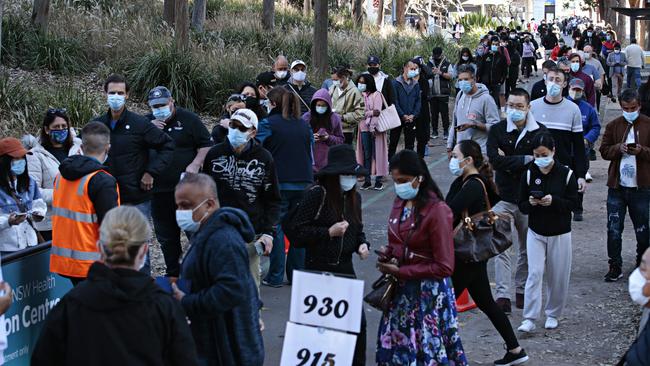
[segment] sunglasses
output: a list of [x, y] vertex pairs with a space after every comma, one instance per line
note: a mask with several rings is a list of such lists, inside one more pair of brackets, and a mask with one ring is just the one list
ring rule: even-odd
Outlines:
[[51, 108], [47, 110], [47, 114], [50, 115], [63, 116], [63, 117], [67, 116], [66, 114], [67, 110], [64, 108], [59, 109], [53, 108]]
[[248, 97], [246, 95], [240, 94], [232, 94], [228, 99], [227, 101], [230, 102], [245, 102]]
[[244, 133], [248, 132], [249, 129], [242, 124], [241, 122], [232, 120], [229, 123], [229, 127], [234, 129], [238, 129], [240, 131]]

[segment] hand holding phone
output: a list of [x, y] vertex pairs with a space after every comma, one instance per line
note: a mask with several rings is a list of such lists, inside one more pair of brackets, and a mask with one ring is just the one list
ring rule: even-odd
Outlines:
[[538, 199], [542, 199], [545, 195], [543, 191], [539, 191], [535, 190], [537, 191], [531, 191], [530, 193], [533, 198]]

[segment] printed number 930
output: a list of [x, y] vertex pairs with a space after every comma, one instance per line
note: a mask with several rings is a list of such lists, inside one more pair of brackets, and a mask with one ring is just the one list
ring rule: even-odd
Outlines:
[[[334, 361], [335, 354], [331, 353], [327, 354], [320, 365], [318, 363], [321, 359], [324, 353], [320, 352], [317, 352], [312, 355], [310, 351], [306, 347], [297, 352], [297, 358], [302, 361], [296, 365], [299, 366], [306, 366], [304, 365], [313, 366], [335, 366], [335, 359]], [[312, 358], [313, 355], [313, 360], [309, 365], [308, 363]]]
[[[322, 298], [322, 304], [317, 311], [318, 315], [325, 317], [326, 316], [333, 312], [334, 316], [339, 319], [344, 317], [347, 313], [349, 308], [349, 303], [345, 300], [341, 300], [334, 304], [334, 300], [328, 297]], [[303, 312], [306, 314], [311, 312], [315, 310], [318, 306], [318, 300], [315, 295], [310, 295], [304, 298], [304, 304], [308, 308]]]

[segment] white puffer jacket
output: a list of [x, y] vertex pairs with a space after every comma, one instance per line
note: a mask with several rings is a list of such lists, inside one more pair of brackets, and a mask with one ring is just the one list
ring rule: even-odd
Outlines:
[[[48, 231], [52, 230], [51, 215], [51, 208], [53, 197], [54, 180], [59, 173], [59, 161], [48, 151], [41, 145], [40, 139], [31, 135], [24, 135], [21, 140], [24, 147], [30, 151], [33, 155], [26, 155], [29, 175], [36, 183], [40, 191], [42, 198], [47, 205], [47, 215], [43, 221], [34, 223], [35, 228], [40, 231]], [[69, 129], [73, 137], [73, 145], [69, 152], [69, 156], [81, 154], [81, 140], [77, 138], [74, 129]]]

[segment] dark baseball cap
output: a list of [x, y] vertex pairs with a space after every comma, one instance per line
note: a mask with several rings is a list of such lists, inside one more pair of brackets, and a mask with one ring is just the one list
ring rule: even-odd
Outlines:
[[376, 56], [369, 56], [367, 60], [367, 64], [380, 64], [380, 58]]
[[172, 97], [171, 93], [166, 87], [162, 86], [158, 86], [150, 90], [148, 97], [148, 102], [149, 106], [160, 105], [169, 103], [169, 101]]
[[274, 85], [277, 81], [277, 80], [273, 72], [267, 71], [269, 72], [264, 72], [257, 75], [256, 80], [256, 86], [270, 86]]

